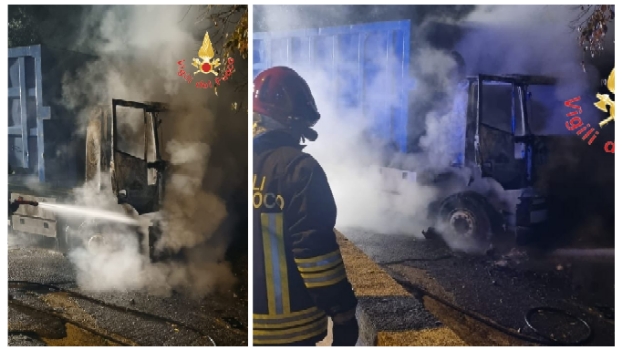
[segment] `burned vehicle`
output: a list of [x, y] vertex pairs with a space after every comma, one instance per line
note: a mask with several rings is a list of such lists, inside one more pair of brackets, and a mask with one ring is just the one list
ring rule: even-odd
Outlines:
[[[95, 58], [79, 53], [37, 45], [9, 49], [9, 183], [9, 201], [21, 200], [26, 202], [53, 203], [76, 203], [76, 190], [88, 185], [95, 193], [99, 192], [122, 205], [126, 214], [142, 224], [115, 228], [139, 235], [141, 251], [153, 257], [153, 248], [158, 236], [158, 226], [152, 218], [141, 220], [137, 218], [156, 214], [160, 210], [163, 198], [166, 163], [161, 157], [159, 129], [161, 116], [166, 113], [166, 106], [160, 103], [142, 103], [115, 99], [107, 106], [80, 106], [80, 112], [66, 107], [62, 96], [62, 82], [65, 74], [74, 72]], [[54, 240], [58, 249], [65, 253], [80, 245], [99, 242], [105, 236], [104, 227], [109, 230], [115, 226], [100, 220], [77, 216], [65, 217], [39, 206], [21, 206], [9, 216], [9, 227], [12, 232]], [[83, 123], [84, 111], [89, 111], [88, 124]]]
[[[555, 85], [555, 79], [549, 77], [512, 75], [504, 76], [480, 75], [466, 78], [462, 85], [467, 98], [460, 101], [466, 105], [458, 105], [454, 111], [460, 123], [455, 126], [457, 135], [462, 137], [464, 148], [457, 153], [464, 154], [464, 160], [451, 169], [420, 177], [419, 184], [441, 188], [451, 188], [446, 182], [453, 181], [462, 182], [457, 193], [451, 193], [430, 204], [429, 214], [435, 230], [442, 230], [455, 237], [481, 244], [491, 243], [504, 234], [509, 234], [519, 242], [525, 242], [531, 235], [540, 231], [547, 218], [547, 203], [545, 194], [536, 187], [540, 167], [547, 162], [548, 146], [554, 137], [534, 134], [531, 129], [530, 119], [532, 88], [543, 92]], [[467, 168], [470, 176], [464, 177], [455, 176], [455, 168]]]
[[[455, 60], [456, 68], [440, 78], [448, 81], [446, 90], [453, 90], [453, 96], [443, 104], [448, 110], [438, 114], [452, 114], [451, 127], [442, 127], [450, 136], [444, 138], [442, 147], [452, 159], [434, 168], [408, 166], [387, 161], [380, 170], [384, 192], [397, 196], [396, 205], [409, 202], [398, 196], [418, 196], [409, 189], [427, 185], [438, 191], [438, 195], [422, 213], [433, 229], [424, 233], [433, 238], [435, 231], [445, 231], [444, 238], [457, 237], [478, 246], [485, 247], [501, 236], [514, 238], [514, 244], [528, 241], [532, 233], [538, 233], [547, 219], [546, 189], [538, 188], [539, 170], [549, 154], [551, 145], [559, 138], [570, 138], [558, 135], [535, 135], [529, 123], [546, 119], [556, 111], [545, 106], [554, 96], [555, 80], [549, 77], [518, 75], [466, 75], [466, 64], [460, 53], [445, 48], [447, 54]], [[309, 62], [327, 62], [323, 70], [332, 78], [323, 85], [334, 115], [355, 115], [389, 150], [392, 155], [416, 158], [421, 138], [425, 133], [425, 113], [418, 114], [409, 109], [418, 83], [411, 73], [414, 40], [410, 20], [399, 20], [303, 30], [254, 33], [254, 74], [272, 66], [285, 65], [302, 72], [315, 72], [316, 67], [309, 67]], [[385, 210], [380, 203], [377, 210]]]
[[[114, 195], [127, 214], [138, 221], [134, 230], [140, 243], [141, 251], [154, 257], [154, 245], [160, 233], [155, 214], [159, 212], [163, 201], [166, 164], [161, 155], [159, 126], [167, 109], [166, 105], [159, 103], [145, 103], [113, 99], [111, 108], [99, 107], [93, 109], [86, 132], [85, 182], [97, 191], [109, 192]], [[69, 227], [60, 243], [65, 251], [79, 244], [102, 244], [106, 242], [106, 231], [114, 230], [115, 226], [109, 223], [96, 220], [87, 220], [81, 224], [78, 230]], [[146, 214], [148, 219], [140, 220]], [[140, 221], [145, 227], [140, 227]]]

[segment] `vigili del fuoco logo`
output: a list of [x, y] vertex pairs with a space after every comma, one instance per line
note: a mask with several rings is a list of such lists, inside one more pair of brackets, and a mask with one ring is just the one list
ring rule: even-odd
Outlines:
[[234, 59], [230, 57], [227, 59], [226, 68], [222, 73], [222, 64], [219, 58], [215, 58], [215, 54], [211, 40], [208, 32], [206, 32], [201, 46], [198, 52], [198, 58], [193, 58], [192, 64], [197, 70], [191, 75], [185, 71], [185, 60], [181, 60], [177, 62], [179, 69], [178, 76], [180, 76], [190, 84], [196, 75], [200, 74], [208, 76], [214, 76], [213, 80], [208, 79], [199, 81], [194, 84], [196, 88], [208, 89], [220, 86], [223, 81], [226, 81], [230, 78], [234, 71]]
[[[583, 112], [582, 107], [574, 103], [581, 100], [581, 96], [565, 101], [565, 106], [574, 109], [574, 111], [567, 113], [566, 117], [571, 118], [564, 124], [569, 131], [573, 131], [579, 129], [576, 133], [577, 135], [582, 137], [582, 140], [587, 141], [588, 145], [591, 145], [600, 133], [593, 127], [588, 122], [585, 126], [579, 115]], [[599, 123], [599, 127], [602, 128], [611, 122], [615, 122], [615, 102], [609, 94], [596, 94], [598, 101], [594, 103], [594, 106], [605, 113], [609, 113], [609, 115]], [[605, 84], [612, 95], [615, 95], [615, 67], [606, 80]], [[604, 146], [604, 151], [613, 154], [615, 146], [614, 141], [607, 141]]]

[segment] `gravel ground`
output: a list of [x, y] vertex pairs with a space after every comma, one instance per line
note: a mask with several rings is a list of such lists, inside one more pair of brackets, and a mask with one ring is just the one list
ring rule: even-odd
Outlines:
[[[587, 345], [614, 345], [614, 319], [609, 313], [613, 311], [613, 262], [582, 264], [575, 262], [570, 266], [529, 258], [519, 254], [510, 259], [494, 259], [490, 257], [474, 257], [454, 254], [442, 244], [436, 241], [418, 240], [408, 236], [375, 234], [354, 229], [346, 229], [341, 232], [375, 261], [381, 265], [408, 290], [417, 293], [415, 286], [428, 291], [462, 308], [484, 317], [508, 329], [528, 335], [536, 336], [526, 325], [524, 315], [530, 308], [544, 306], [557, 307], [584, 318], [593, 329], [593, 335]], [[536, 315], [533, 319], [535, 326], [561, 340], [574, 341], [586, 335], [585, 328], [573, 320], [549, 313]], [[496, 346], [491, 339], [477, 342]], [[504, 344], [517, 344], [512, 341], [498, 341]]]
[[199, 346], [226, 345], [247, 346], [247, 287], [243, 286], [237, 290], [212, 295], [200, 300], [189, 299], [178, 293], [167, 297], [154, 296], [141, 292], [118, 292], [96, 293], [80, 291], [76, 286], [73, 268], [67, 259], [58, 252], [39, 247], [21, 247], [11, 246], [9, 250], [9, 280], [49, 284], [60, 287], [69, 292], [31, 284], [10, 283], [9, 296], [9, 345], [144, 345]]
[[424, 302], [411, 294], [376, 263], [350, 241], [341, 233], [337, 232], [337, 240], [339, 244], [348, 276], [359, 302], [357, 310], [357, 316], [360, 330], [358, 344], [362, 346], [369, 346], [374, 344], [380, 346], [456, 346], [465, 344], [456, 334], [442, 324], [425, 306]]

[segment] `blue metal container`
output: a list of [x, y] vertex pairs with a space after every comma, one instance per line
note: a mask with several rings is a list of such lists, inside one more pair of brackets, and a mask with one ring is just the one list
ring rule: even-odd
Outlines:
[[58, 181], [68, 183], [80, 181], [84, 166], [84, 152], [83, 131], [78, 129], [84, 124], [79, 121], [78, 111], [69, 110], [65, 105], [62, 94], [63, 80], [68, 72], [75, 79], [77, 70], [94, 57], [85, 54], [35, 45], [34, 46], [10, 48], [8, 53], [9, 57], [8, 72], [9, 87], [8, 114], [8, 131], [9, 135], [8, 160], [11, 168], [21, 174], [36, 178], [40, 182]]
[[309, 67], [330, 77], [323, 86], [333, 99], [331, 109], [339, 115], [327, 117], [335, 118], [342, 114], [342, 110], [355, 111], [370, 125], [374, 135], [388, 144], [393, 144], [400, 152], [406, 152], [408, 141], [408, 92], [415, 86], [409, 77], [410, 49], [410, 20], [401, 21], [381, 22], [335, 27], [278, 32], [264, 32], [254, 33], [253, 73], [255, 77], [261, 71], [274, 66], [285, 65], [297, 70], [309, 72]]

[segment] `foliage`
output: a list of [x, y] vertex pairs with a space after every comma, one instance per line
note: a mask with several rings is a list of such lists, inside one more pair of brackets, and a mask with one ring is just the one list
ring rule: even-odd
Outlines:
[[32, 45], [38, 43], [40, 39], [40, 35], [36, 29], [36, 20], [32, 10], [32, 6], [14, 5], [10, 5], [8, 13], [8, 48], [15, 47]]
[[[212, 22], [217, 32], [214, 36], [218, 43], [222, 42], [222, 48], [223, 58], [225, 59], [237, 52], [245, 60], [248, 56], [248, 5], [207, 5], [206, 9], [200, 17], [199, 21], [208, 20]], [[222, 40], [224, 33], [224, 41]], [[235, 27], [231, 28], [232, 24]]]
[[[222, 52], [222, 61], [226, 61], [229, 57], [238, 56], [245, 60], [248, 58], [248, 5], [207, 5], [199, 18], [199, 22], [210, 21], [213, 27], [208, 28], [215, 49], [217, 53]], [[240, 92], [248, 91], [248, 79], [241, 79], [239, 84], [234, 87], [235, 91]], [[234, 102], [231, 106], [232, 110], [237, 111], [244, 110], [245, 101], [239, 103]], [[240, 69], [242, 74], [248, 74], [245, 69]], [[236, 69], [246, 66], [237, 64]], [[217, 87], [213, 90], [217, 95]]]
[[579, 35], [578, 40], [585, 53], [590, 53], [593, 57], [604, 50], [604, 42], [605, 36], [608, 32], [608, 24], [614, 20], [614, 5], [580, 5], [580, 15], [572, 22], [573, 26], [577, 28]]

